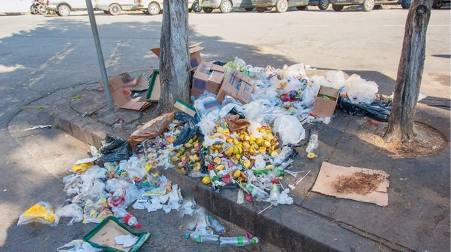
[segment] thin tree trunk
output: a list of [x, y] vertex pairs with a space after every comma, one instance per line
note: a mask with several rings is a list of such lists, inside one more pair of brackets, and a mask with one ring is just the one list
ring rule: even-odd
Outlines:
[[423, 71], [425, 57], [426, 37], [427, 28], [431, 13], [432, 0], [413, 0], [408, 14], [406, 22], [404, 39], [398, 71], [391, 112], [387, 130], [384, 137], [387, 142], [395, 142], [399, 143], [412, 141], [416, 135], [414, 125], [415, 108], [418, 100]]
[[188, 13], [186, 0], [164, 0], [163, 17], [160, 46], [160, 66], [161, 94], [157, 111], [170, 111], [177, 98], [185, 101], [189, 101], [189, 60], [188, 37]]

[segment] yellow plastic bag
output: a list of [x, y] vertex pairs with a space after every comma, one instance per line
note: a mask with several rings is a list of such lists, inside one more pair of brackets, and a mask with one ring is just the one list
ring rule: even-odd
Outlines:
[[18, 226], [21, 225], [27, 224], [33, 222], [39, 222], [45, 224], [57, 226], [59, 218], [55, 215], [54, 211], [51, 209], [51, 205], [45, 202], [38, 202], [40, 203], [36, 204], [30, 208], [24, 213], [21, 215], [17, 224]]

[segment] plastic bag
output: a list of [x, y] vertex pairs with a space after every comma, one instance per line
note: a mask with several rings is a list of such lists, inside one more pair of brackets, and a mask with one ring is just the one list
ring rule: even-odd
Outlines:
[[128, 159], [132, 154], [131, 147], [130, 149], [130, 144], [122, 139], [107, 135], [104, 141], [102, 141], [102, 146], [100, 149], [101, 155], [101, 159], [105, 162], [110, 162], [124, 160]]
[[276, 119], [274, 123], [274, 132], [279, 134], [280, 137], [284, 145], [291, 144], [295, 144], [299, 142], [301, 140], [305, 138], [305, 131], [301, 124], [296, 117], [292, 116], [285, 115]]
[[59, 219], [51, 208], [51, 205], [45, 202], [38, 202], [40, 203], [36, 204], [30, 208], [24, 213], [20, 216], [17, 226], [23, 225], [26, 224], [33, 222], [38, 222], [49, 225], [54, 226], [58, 224]]
[[102, 198], [95, 202], [89, 199], [86, 203], [84, 209], [84, 216], [83, 223], [99, 223], [103, 220], [109, 216], [113, 216], [113, 214], [109, 208], [107, 202], [106, 198]]
[[363, 79], [357, 74], [353, 74], [345, 81], [343, 89], [341, 90], [341, 94], [346, 94], [349, 99], [352, 103], [364, 103], [369, 104], [375, 101], [378, 90], [378, 85], [373, 81], [367, 81]]
[[128, 140], [131, 146], [134, 146], [147, 139], [150, 139], [160, 135], [161, 134], [166, 130], [168, 126], [174, 119], [174, 113], [166, 113], [161, 115], [156, 118], [151, 120], [142, 126], [131, 134]]
[[348, 98], [340, 96], [338, 102], [339, 107], [342, 111], [351, 115], [366, 115], [376, 120], [388, 122], [390, 116], [391, 110], [391, 102], [374, 102], [370, 104], [356, 104], [351, 102]]
[[337, 89], [340, 89], [343, 85], [344, 87], [345, 80], [344, 73], [341, 71], [328, 71], [327, 74], [327, 79], [331, 84], [327, 86]]
[[197, 134], [198, 128], [195, 121], [193, 117], [183, 112], [175, 112], [175, 119], [176, 119], [185, 123], [183, 131], [178, 136], [173, 143], [174, 146], [176, 146], [187, 143], [187, 142]]
[[72, 217], [72, 218], [67, 225], [69, 226], [73, 225], [74, 222], [81, 222], [83, 219], [83, 210], [79, 205], [75, 204], [69, 204], [71, 205], [67, 205], [55, 211], [55, 214], [59, 216], [60, 217]]
[[95, 252], [102, 251], [102, 249], [100, 249], [92, 247], [92, 245], [82, 240], [74, 240], [70, 242], [61, 247], [57, 248], [57, 251], [60, 252]]
[[228, 127], [231, 131], [235, 131], [240, 129], [247, 128], [250, 124], [247, 120], [243, 119], [239, 119], [239, 115], [228, 115], [224, 117], [224, 119], [226, 122], [228, 126]]

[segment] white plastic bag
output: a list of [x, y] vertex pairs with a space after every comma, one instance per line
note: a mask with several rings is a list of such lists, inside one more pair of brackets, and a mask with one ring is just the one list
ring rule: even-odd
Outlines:
[[71, 205], [67, 205], [55, 211], [55, 214], [59, 216], [60, 217], [72, 217], [72, 218], [67, 225], [69, 226], [73, 225], [74, 222], [81, 222], [83, 219], [83, 210], [79, 205], [75, 204], [69, 204]]
[[301, 124], [296, 117], [292, 116], [284, 115], [275, 120], [274, 125], [274, 132], [279, 134], [280, 137], [284, 145], [291, 144], [295, 144], [299, 142], [301, 140], [305, 138], [305, 131]]
[[57, 251], [60, 252], [92, 252], [103, 251], [100, 249], [92, 247], [92, 245], [82, 240], [74, 240], [70, 242], [61, 247], [57, 248]]

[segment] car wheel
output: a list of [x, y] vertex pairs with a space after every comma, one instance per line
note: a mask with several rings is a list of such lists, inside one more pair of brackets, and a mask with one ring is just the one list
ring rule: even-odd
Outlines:
[[149, 10], [147, 10], [150, 15], [156, 15], [160, 13], [161, 9], [159, 4], [154, 2], [153, 2], [149, 4], [148, 9]]
[[60, 16], [69, 16], [70, 14], [70, 10], [69, 6], [65, 4], [61, 4], [58, 8], [57, 14]]
[[231, 12], [232, 8], [232, 3], [228, 0], [222, 0], [221, 4], [220, 4], [219, 8], [222, 13], [227, 13]]
[[409, 9], [411, 4], [411, 0], [403, 0], [401, 4], [402, 8], [405, 9]]
[[373, 9], [383, 9], [383, 6], [381, 5], [375, 5]]
[[192, 10], [195, 12], [201, 12], [202, 8], [200, 6], [198, 1], [197, 1], [195, 2], [194, 2], [192, 6]]
[[375, 5], [374, 4], [374, 0], [364, 0], [363, 5], [362, 7], [363, 11], [367, 12], [373, 10]]
[[297, 10], [306, 10], [307, 6], [297, 6], [297, 8], [296, 6]]
[[112, 4], [111, 6], [110, 4], [109, 10], [110, 14], [114, 16], [116, 16], [120, 14], [122, 10], [120, 5], [118, 4]]
[[206, 13], [211, 13], [213, 10], [213, 8], [205, 7], [203, 7], [202, 10]]
[[34, 15], [38, 13], [37, 9], [34, 5], [33, 3], [30, 8], [30, 13]]
[[330, 2], [329, 4], [329, 0], [319, 0], [318, 7], [321, 10], [326, 10], [329, 6]]
[[262, 13], [266, 11], [268, 9], [265, 7], [256, 7], [257, 12], [258, 12]]
[[443, 2], [439, 0], [434, 0], [432, 6], [433, 9], [439, 9], [443, 6]]
[[249, 12], [253, 10], [255, 8], [245, 8], [245, 11]]
[[46, 5], [40, 4], [37, 8], [39, 14], [42, 15], [47, 15], [48, 13], [48, 11], [45, 6]]
[[335, 11], [337, 11], [337, 12], [342, 10], [344, 7], [343, 5], [332, 5], [332, 9]]
[[287, 0], [278, 0], [275, 7], [276, 7], [276, 11], [280, 13], [282, 13], [286, 12], [288, 8], [288, 4]]

